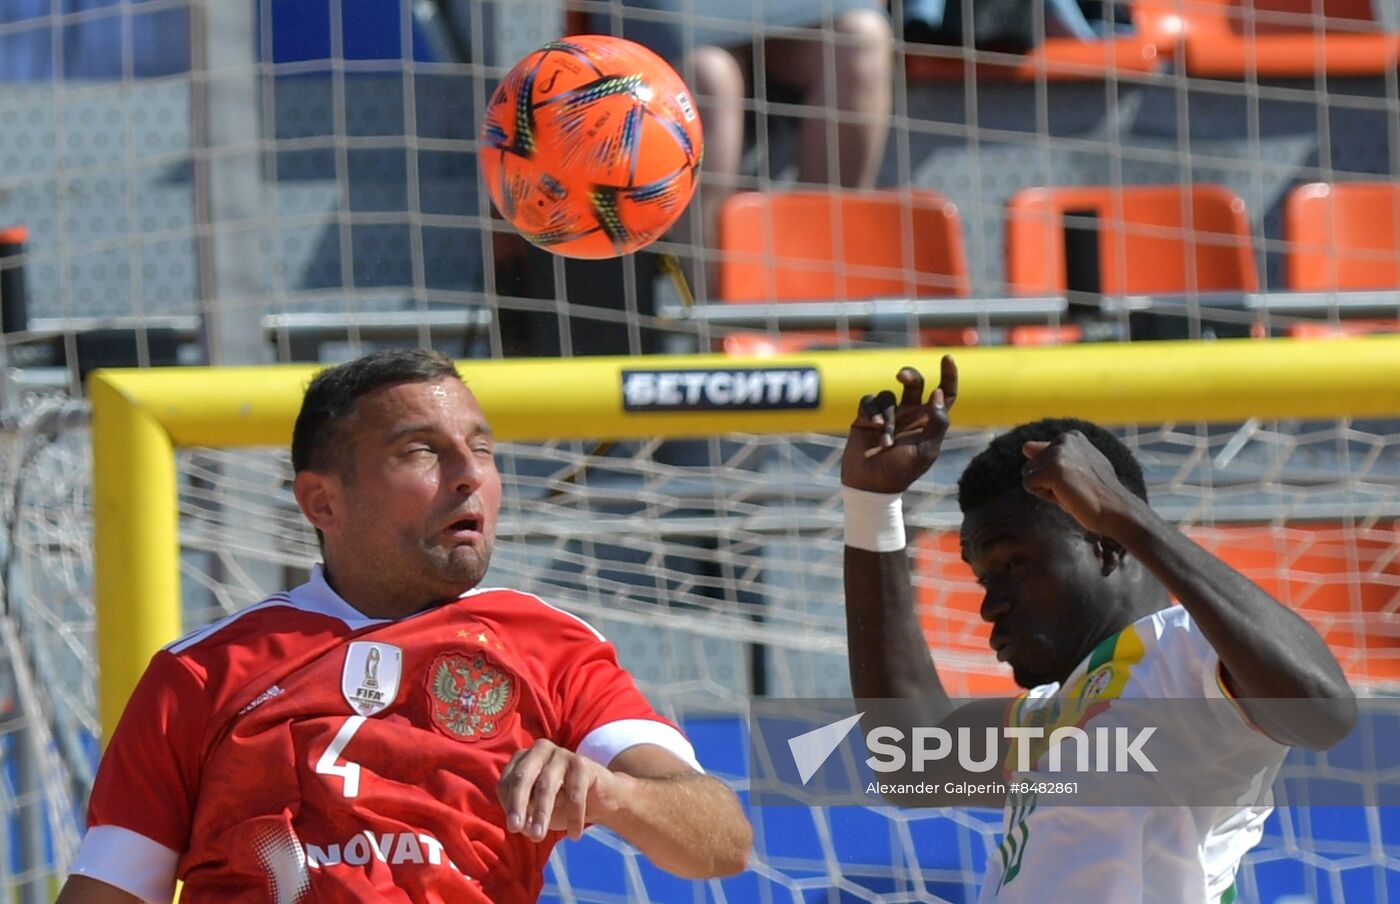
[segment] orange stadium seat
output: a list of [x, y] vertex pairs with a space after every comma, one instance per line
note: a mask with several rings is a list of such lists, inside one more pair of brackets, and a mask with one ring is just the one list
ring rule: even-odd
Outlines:
[[1310, 77], [1320, 72], [1333, 76], [1379, 76], [1397, 68], [1400, 33], [1385, 31], [1377, 21], [1370, 0], [1154, 0], [1144, 13], [1181, 32], [1185, 72], [1189, 75], [1216, 78], [1275, 77]]
[[[1286, 273], [1290, 288], [1300, 291], [1346, 292], [1400, 288], [1400, 181], [1364, 181], [1337, 183], [1307, 183], [1292, 189], [1285, 204]], [[1293, 338], [1333, 338], [1400, 331], [1400, 319], [1291, 324], [1285, 331]]]
[[1098, 291], [1108, 295], [1255, 290], [1259, 284], [1252, 251], [1250, 227], [1243, 201], [1226, 187], [1200, 183], [1186, 188], [1177, 185], [1105, 187], [1031, 188], [1017, 193], [1007, 204], [1007, 280], [1010, 289], [1018, 295], [1068, 291], [1067, 242], [1071, 228], [1095, 235], [1098, 261]]
[[1307, 618], [1324, 637], [1353, 682], [1366, 686], [1400, 681], [1400, 548], [1396, 522], [1351, 528], [1337, 523], [1280, 526], [1260, 525], [1234, 525], [1191, 530], [1192, 538], [1220, 556], [1285, 604]]
[[[721, 349], [726, 355], [742, 357], [771, 357], [776, 355], [796, 353], [820, 347], [825, 341], [836, 340], [835, 334], [816, 334], [809, 331], [801, 332], [767, 333], [742, 331], [725, 335], [721, 342]], [[924, 344], [944, 346], [971, 346], [980, 344], [980, 335], [975, 327], [922, 332], [921, 338]]]
[[[916, 189], [866, 192], [827, 190], [737, 193], [724, 202], [719, 217], [718, 299], [731, 304], [797, 301], [847, 301], [880, 298], [962, 297], [968, 295], [968, 277], [960, 223], [955, 206], [938, 193]], [[783, 340], [784, 350], [834, 343], [837, 334], [827, 332], [788, 332]], [[963, 330], [938, 330], [923, 334], [927, 343], [954, 344], [977, 338]]]
[[1290, 191], [1285, 207], [1286, 271], [1290, 288], [1302, 291], [1339, 291], [1400, 288], [1400, 182], [1371, 181], [1361, 182], [1303, 184]]
[[1083, 340], [1084, 330], [1082, 326], [1075, 324], [1067, 324], [1056, 326], [1035, 324], [1013, 326], [1008, 329], [1007, 340], [1008, 344], [1019, 347], [1041, 347], [1076, 343]]
[[[1282, 526], [1244, 524], [1190, 529], [1191, 537], [1249, 577], [1281, 602], [1303, 615], [1323, 636], [1354, 683], [1368, 687], [1400, 681], [1400, 545], [1395, 522], [1363, 528], [1330, 523]], [[923, 533], [915, 541], [915, 589], [920, 623], [951, 694], [990, 695], [1016, 693], [1008, 670], [997, 663], [987, 644], [991, 627], [980, 618], [981, 591], [960, 556], [957, 532]]]
[[[1025, 54], [977, 54], [974, 71], [977, 78], [1018, 81], [1033, 81], [1041, 78], [1060, 81], [1078, 81], [1104, 79], [1111, 76], [1153, 72], [1169, 64], [1180, 37], [1180, 20], [1156, 13], [1150, 4], [1163, 0], [1138, 0], [1132, 8], [1133, 32], [1090, 42], [1070, 37], [1051, 37]], [[954, 80], [966, 77], [968, 69], [964, 59], [966, 48], [911, 44], [906, 47], [906, 75], [912, 80]]]
[[933, 651], [941, 679], [951, 696], [1008, 696], [1018, 693], [1009, 668], [998, 662], [988, 643], [991, 626], [979, 616], [982, 593], [966, 563], [961, 560], [959, 535], [956, 531], [927, 532], [917, 535], [914, 542], [915, 602], [926, 641]]
[[1285, 334], [1291, 338], [1310, 339], [1333, 339], [1394, 333], [1400, 332], [1400, 320], [1351, 320], [1336, 322], [1303, 322], [1288, 325], [1285, 329]]

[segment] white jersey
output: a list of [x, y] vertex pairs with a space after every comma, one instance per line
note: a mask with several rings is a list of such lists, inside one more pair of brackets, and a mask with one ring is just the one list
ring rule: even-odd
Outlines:
[[[1235, 874], [1242, 856], [1257, 843], [1272, 806], [1270, 786], [1288, 749], [1255, 729], [1237, 706], [1182, 707], [1194, 724], [1179, 724], [1152, 741], [1158, 754], [1200, 769], [1192, 774], [1219, 799], [1244, 803], [1212, 806], [1105, 807], [1037, 805], [1035, 796], [1011, 794], [1007, 799], [1003, 844], [989, 860], [980, 902], [1044, 904], [1045, 900], [1123, 902], [1150, 904], [1228, 904], [1235, 900]], [[1220, 659], [1184, 608], [1175, 606], [1139, 620], [1101, 643], [1063, 682], [1033, 688], [1011, 706], [1011, 725], [1044, 724], [1048, 712], [1079, 706], [1090, 727], [1109, 715], [1106, 709], [1095, 715], [1083, 712], [1084, 702], [1117, 699], [1232, 699], [1220, 679]], [[1015, 774], [1020, 779], [1060, 779], [1064, 776], [1045, 772], [1042, 758], [1033, 771]]]

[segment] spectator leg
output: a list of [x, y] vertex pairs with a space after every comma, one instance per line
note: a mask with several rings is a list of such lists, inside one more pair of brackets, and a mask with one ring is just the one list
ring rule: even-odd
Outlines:
[[[702, 121], [705, 146], [699, 197], [699, 223], [691, 213], [690, 243], [697, 249], [711, 249], [717, 246], [717, 220], [721, 205], [736, 188], [743, 147], [745, 80], [740, 63], [730, 51], [714, 46], [700, 46], [691, 55], [688, 68]], [[698, 273], [692, 272], [692, 286], [699, 295], [709, 298], [713, 293], [713, 284]], [[715, 267], [703, 268], [706, 276], [713, 276]]]
[[[893, 34], [887, 15], [872, 8], [849, 11], [838, 17], [821, 40], [770, 40], [767, 55], [769, 76], [802, 91], [805, 104], [814, 109], [803, 122], [798, 177], [803, 183], [836, 184], [850, 188], [872, 188], [882, 161], [892, 107]], [[839, 113], [839, 123], [831, 130], [833, 109]], [[833, 149], [837, 160], [830, 160]]]

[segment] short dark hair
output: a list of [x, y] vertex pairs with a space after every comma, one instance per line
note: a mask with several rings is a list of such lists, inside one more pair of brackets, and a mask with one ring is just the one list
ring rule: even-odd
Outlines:
[[1066, 432], [1078, 430], [1107, 458], [1118, 478], [1129, 491], [1146, 501], [1148, 494], [1141, 466], [1127, 446], [1110, 432], [1091, 422], [1074, 418], [1048, 418], [1021, 425], [994, 438], [986, 449], [976, 455], [966, 467], [958, 482], [958, 504], [964, 514], [1001, 498], [1010, 491], [1021, 492], [1028, 501], [1040, 501], [1024, 489], [1021, 470], [1027, 461], [1021, 449], [1028, 441], [1049, 441]]
[[294, 427], [291, 449], [292, 464], [295, 472], [306, 470], [345, 472], [347, 443], [341, 429], [360, 398], [381, 387], [406, 382], [429, 382], [444, 379], [462, 379], [451, 359], [437, 351], [417, 349], [395, 349], [378, 351], [322, 371], [309, 383]]

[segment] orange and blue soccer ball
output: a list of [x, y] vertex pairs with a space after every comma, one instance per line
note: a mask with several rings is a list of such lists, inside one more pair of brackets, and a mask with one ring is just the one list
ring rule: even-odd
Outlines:
[[525, 57], [508, 73], [491, 98], [481, 132], [480, 168], [496, 208], [527, 240], [553, 253], [576, 258], [608, 258], [635, 252], [661, 236], [679, 217], [695, 192], [703, 150], [701, 123], [693, 99], [684, 82], [666, 62], [645, 47], [620, 38], [588, 35], [565, 37], [545, 45]]

